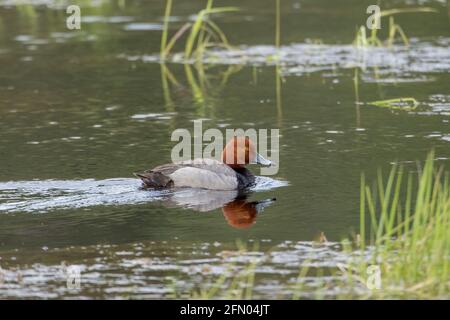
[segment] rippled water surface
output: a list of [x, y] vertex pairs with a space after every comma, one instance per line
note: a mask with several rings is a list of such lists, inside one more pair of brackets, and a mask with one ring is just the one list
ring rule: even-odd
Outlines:
[[[165, 1], [69, 1], [82, 9], [81, 31], [66, 29], [66, 1], [48, 0], [0, 1], [0, 298], [168, 298], [188, 294], [227, 272], [233, 274], [257, 260], [255, 296], [266, 298], [290, 297], [301, 266], [322, 267], [329, 271], [348, 258], [337, 244], [344, 237], [357, 231], [359, 224], [359, 184], [361, 171], [371, 180], [379, 167], [385, 171], [397, 160], [413, 171], [431, 148], [435, 148], [437, 163], [450, 166], [450, 45], [449, 8], [445, 1], [383, 1], [385, 8], [420, 6], [435, 7], [436, 13], [408, 13], [394, 18], [410, 39], [409, 47], [398, 41], [391, 47], [357, 48], [352, 45], [356, 27], [365, 23], [368, 1], [296, 0], [281, 1], [281, 47], [275, 47], [275, 1], [216, 1], [216, 5], [236, 5], [242, 10], [213, 17], [228, 37], [233, 49], [214, 48], [200, 57], [201, 65], [183, 57], [183, 46], [178, 42], [164, 65], [160, 64], [159, 49]], [[203, 119], [203, 129], [254, 128], [280, 128], [279, 173], [269, 177], [258, 176], [256, 187], [243, 194], [202, 190], [149, 191], [140, 189], [140, 182], [131, 174], [170, 161], [171, 132], [178, 128], [193, 129], [193, 120]], [[171, 35], [186, 23], [192, 23], [204, 3], [175, 0], [170, 22]], [[370, 102], [410, 96], [419, 102], [413, 110], [374, 107]], [[305, 277], [304, 297], [314, 297], [313, 291], [331, 278], [326, 274]], [[83, 277], [80, 290], [66, 288], [67, 267], [78, 266]], [[323, 231], [329, 243], [318, 245], [313, 241]], [[247, 244], [247, 252], [237, 252], [236, 240]], [[380, 38], [386, 38], [388, 21], [383, 20]], [[323, 294], [332, 296], [338, 293], [326, 288]], [[259, 175], [259, 168], [252, 165], [250, 169]]]

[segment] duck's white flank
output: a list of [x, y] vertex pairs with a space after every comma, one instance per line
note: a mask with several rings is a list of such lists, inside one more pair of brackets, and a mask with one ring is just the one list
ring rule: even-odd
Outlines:
[[219, 161], [211, 159], [196, 159], [180, 162], [180, 164], [188, 164], [193, 166], [181, 168], [169, 175], [173, 181], [175, 187], [184, 187], [201, 188], [215, 190], [235, 190], [238, 186], [238, 180], [235, 171], [227, 165]]

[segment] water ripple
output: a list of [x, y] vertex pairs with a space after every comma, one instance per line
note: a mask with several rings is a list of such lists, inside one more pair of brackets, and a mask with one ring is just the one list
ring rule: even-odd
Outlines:
[[[43, 180], [21, 181], [0, 182], [0, 212], [45, 212], [56, 209], [64, 209], [83, 208], [102, 205], [115, 205], [140, 204], [169, 198], [173, 201], [178, 200], [183, 207], [192, 207], [185, 204], [191, 199], [198, 199], [203, 201], [203, 206], [207, 205], [215, 198], [208, 193], [215, 193], [211, 190], [195, 189], [169, 190], [161, 191], [140, 189], [141, 183], [139, 179], [123, 178], [100, 180], [89, 179], [81, 180]], [[252, 191], [265, 191], [287, 185], [287, 182], [275, 180], [268, 177], [257, 177], [257, 183]], [[215, 194], [224, 194], [221, 190]], [[229, 201], [234, 200], [232, 196]]]

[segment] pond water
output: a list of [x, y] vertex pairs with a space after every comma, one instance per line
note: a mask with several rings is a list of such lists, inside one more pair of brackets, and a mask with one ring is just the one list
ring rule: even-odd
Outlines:
[[[70, 1], [82, 7], [81, 31], [66, 29], [66, 1], [0, 1], [0, 298], [24, 297], [47, 298], [154, 298], [171, 297], [173, 285], [185, 292], [225, 272], [232, 261], [237, 269], [254, 258], [259, 259], [255, 295], [262, 298], [286, 297], [302, 262], [331, 269], [344, 258], [336, 243], [359, 229], [359, 184], [361, 171], [371, 180], [379, 167], [386, 172], [395, 160], [413, 171], [433, 147], [439, 164], [450, 166], [450, 10], [445, 1], [401, 0], [382, 2], [382, 9], [424, 6], [436, 8], [435, 13], [405, 13], [394, 18], [411, 40], [408, 48], [399, 41], [389, 48], [355, 48], [352, 44], [358, 26], [366, 23], [368, 1], [301, 0], [281, 1], [281, 48], [275, 46], [275, 0], [217, 1], [216, 6], [233, 5], [241, 8], [238, 12], [219, 14], [213, 18], [228, 37], [233, 50], [215, 49], [202, 57], [204, 69], [174, 53], [163, 66], [158, 57], [165, 1]], [[203, 119], [203, 128], [276, 128], [280, 130], [279, 171], [275, 176], [259, 177], [255, 188], [238, 200], [233, 193], [197, 191], [144, 191], [132, 173], [170, 161], [171, 133], [178, 128], [193, 130], [194, 119]], [[192, 22], [204, 3], [192, 0], [175, 1], [170, 21], [171, 35], [187, 22]], [[372, 101], [412, 96], [419, 104], [414, 110], [379, 108], [368, 103]], [[81, 289], [67, 289], [64, 271], [67, 265], [78, 265], [82, 275]], [[236, 240], [258, 247], [236, 256]], [[330, 242], [318, 247], [312, 242], [322, 231]], [[385, 39], [389, 22], [383, 18], [380, 37]], [[321, 285], [316, 278], [307, 279], [313, 287]], [[180, 42], [172, 51], [184, 52]], [[237, 212], [233, 206], [246, 208]]]

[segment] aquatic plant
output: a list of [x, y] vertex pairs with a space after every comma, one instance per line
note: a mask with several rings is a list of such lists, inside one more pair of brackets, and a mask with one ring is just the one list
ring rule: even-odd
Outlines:
[[371, 46], [380, 47], [384, 46], [384, 42], [388, 46], [392, 46], [398, 34], [405, 45], [409, 45], [409, 40], [405, 33], [399, 24], [395, 23], [394, 15], [406, 13], [433, 13], [437, 12], [434, 8], [425, 7], [421, 8], [406, 8], [398, 9], [382, 10], [380, 13], [380, 20], [384, 17], [389, 17], [388, 37], [385, 41], [381, 40], [378, 35], [378, 28], [372, 28], [369, 33], [366, 28], [366, 26], [360, 26], [357, 30], [353, 44], [357, 47], [367, 47]]
[[417, 183], [414, 183], [413, 174], [409, 173], [405, 183], [403, 167], [394, 164], [385, 185], [380, 171], [376, 183], [372, 189], [366, 184], [364, 174], [361, 179], [360, 233], [357, 239], [356, 244], [361, 254], [351, 261], [348, 267], [347, 279], [357, 280], [366, 277], [368, 265], [378, 265], [381, 271], [382, 286], [380, 290], [371, 290], [367, 295], [372, 298], [399, 297], [435, 298], [444, 297], [450, 291], [450, 274], [449, 270], [450, 252], [450, 191], [449, 174], [444, 172], [443, 168], [435, 168], [434, 152], [430, 152], [423, 168], [419, 171]]
[[275, 26], [276, 24], [275, 40], [275, 44], [277, 48], [279, 48], [281, 43], [281, 19], [280, 4], [280, 0], [276, 0], [276, 21]]
[[208, 0], [206, 7], [197, 13], [195, 21], [192, 23], [186, 23], [176, 32], [170, 40], [168, 40], [169, 26], [169, 22], [172, 6], [172, 0], [167, 0], [165, 10], [163, 30], [161, 40], [161, 47], [160, 49], [161, 59], [165, 59], [169, 54], [174, 46], [185, 33], [190, 31], [184, 45], [184, 59], [190, 59], [195, 55], [199, 61], [205, 49], [212, 47], [220, 47], [229, 48], [231, 47], [225, 34], [218, 25], [211, 20], [211, 16], [214, 14], [238, 11], [239, 9], [235, 7], [213, 7], [213, 0]]
[[[170, 85], [183, 90], [183, 86], [178, 82], [174, 75], [165, 64], [171, 54], [173, 48], [184, 36], [184, 54], [172, 54], [173, 60], [181, 61], [184, 65], [184, 71], [188, 85], [191, 90], [193, 99], [198, 107], [198, 116], [206, 116], [205, 102], [211, 93], [220, 89], [225, 85], [230, 75], [240, 70], [242, 66], [233, 65], [229, 66], [223, 70], [216, 72], [216, 76], [219, 80], [219, 87], [211, 91], [210, 78], [206, 73], [212, 67], [207, 62], [205, 65], [204, 57], [205, 53], [212, 48], [219, 47], [227, 49], [232, 48], [225, 34], [222, 30], [211, 18], [212, 14], [231, 12], [239, 10], [237, 7], [213, 7], [213, 0], [208, 0], [205, 8], [198, 12], [194, 21], [185, 23], [169, 40], [169, 22], [173, 4], [173, 0], [167, 0], [166, 3], [160, 49], [161, 69], [161, 74], [162, 84], [165, 100], [169, 111], [173, 111], [174, 106], [171, 96]], [[214, 55], [210, 54], [209, 59], [214, 59]]]
[[161, 38], [161, 43], [160, 50], [161, 58], [164, 58], [170, 50], [167, 45], [168, 36], [169, 20], [172, 8], [172, 0], [166, 0], [166, 6], [165, 10], [164, 19], [163, 30]]
[[277, 116], [279, 125], [281, 128], [282, 114], [282, 78], [281, 67], [279, 63], [279, 51], [281, 43], [281, 15], [280, 4], [281, 6], [280, 0], [276, 0], [276, 10], [275, 8], [276, 15], [276, 20], [275, 45], [277, 49], [276, 57], [273, 57], [276, 62], [275, 73], [275, 78], [276, 98]]
[[383, 100], [368, 102], [369, 105], [377, 106], [378, 107], [386, 108], [398, 110], [411, 111], [415, 109], [419, 106], [419, 102], [414, 98], [410, 97], [402, 97], [404, 98], [399, 98]]
[[[332, 276], [324, 277], [327, 271], [319, 267], [312, 267], [310, 261], [305, 261], [301, 264], [298, 277], [294, 284], [287, 288], [291, 293], [294, 300], [305, 296], [320, 299], [332, 297], [339, 299], [346, 298], [360, 299], [407, 298], [447, 298], [450, 291], [450, 274], [449, 270], [450, 252], [450, 184], [449, 175], [441, 168], [435, 168], [434, 152], [430, 152], [423, 168], [419, 170], [416, 182], [413, 173], [409, 173], [405, 182], [403, 167], [394, 163], [385, 184], [380, 170], [376, 182], [372, 188], [366, 184], [365, 175], [361, 175], [360, 208], [360, 231], [353, 239], [344, 239], [340, 244], [347, 262], [337, 264]], [[254, 260], [237, 272], [234, 263], [229, 263], [226, 271], [213, 282], [204, 281], [201, 288], [190, 292], [188, 298], [203, 299], [227, 298], [232, 299], [252, 299], [255, 283], [255, 271], [258, 261]], [[367, 271], [372, 265], [380, 269], [381, 288], [367, 288]], [[316, 286], [310, 287], [304, 282], [308, 275], [317, 278]], [[232, 253], [237, 256], [246, 252], [247, 248], [238, 242], [239, 251]]]

